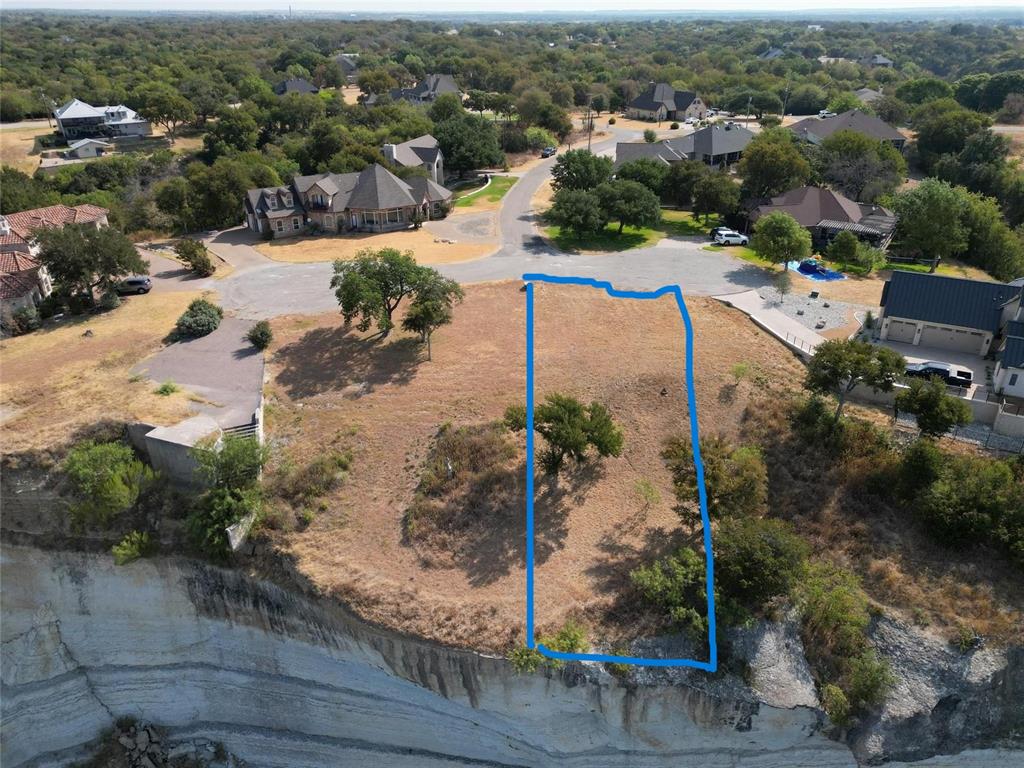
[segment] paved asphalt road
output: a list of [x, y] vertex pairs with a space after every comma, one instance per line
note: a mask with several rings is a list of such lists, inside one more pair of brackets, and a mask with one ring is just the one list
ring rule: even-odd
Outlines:
[[[625, 289], [650, 289], [669, 284], [679, 284], [685, 293], [704, 295], [724, 294], [767, 286], [765, 272], [740, 260], [703, 250], [706, 240], [667, 238], [653, 246], [617, 254], [577, 255], [563, 253], [546, 245], [538, 233], [529, 204], [535, 192], [549, 176], [554, 159], [541, 162], [523, 174], [506, 196], [498, 219], [502, 245], [494, 254], [477, 260], [438, 267], [445, 274], [463, 283], [515, 279], [527, 272], [585, 276], [605, 280]], [[338, 307], [329, 285], [333, 267], [328, 263], [291, 264], [267, 260], [251, 247], [252, 235], [242, 228], [218, 234], [209, 241], [211, 247], [236, 267], [236, 272], [212, 286], [220, 292], [224, 306], [244, 318], [267, 318], [280, 315], [325, 312]], [[594, 144], [593, 151], [612, 155], [616, 141], [636, 140], [636, 131], [615, 130], [613, 137]]]

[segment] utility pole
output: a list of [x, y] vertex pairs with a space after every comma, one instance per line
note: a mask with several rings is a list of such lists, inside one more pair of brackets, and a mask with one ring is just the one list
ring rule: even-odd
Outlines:
[[752, 96], [748, 96], [748, 102], [746, 110], [745, 123], [745, 127], [749, 127], [750, 112], [751, 108], [752, 100]]
[[591, 140], [593, 124], [593, 121], [590, 102], [588, 103], [586, 116], [587, 124], [587, 134], [588, 138], [587, 145], [588, 152], [591, 151]]

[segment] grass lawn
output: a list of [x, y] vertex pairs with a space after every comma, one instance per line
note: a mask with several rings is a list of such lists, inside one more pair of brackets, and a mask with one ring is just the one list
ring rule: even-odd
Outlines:
[[458, 208], [465, 208], [472, 207], [481, 203], [498, 203], [518, 180], [518, 177], [506, 176], [493, 176], [490, 184], [484, 188], [469, 189], [455, 192], [456, 199], [454, 205]]
[[777, 265], [766, 259], [760, 256], [752, 249], [746, 246], [734, 245], [736, 246], [725, 246], [714, 244], [703, 246], [703, 250], [714, 252], [725, 252], [736, 257], [748, 262], [767, 269], [777, 269]]
[[611, 223], [601, 232], [591, 236], [579, 238], [568, 232], [562, 232], [559, 226], [550, 226], [546, 228], [546, 235], [560, 250], [573, 252], [578, 251], [592, 251], [615, 252], [648, 246], [667, 236], [686, 237], [707, 235], [711, 228], [722, 224], [720, 217], [712, 216], [707, 224], [696, 218], [690, 211], [662, 210], [662, 221], [655, 227], [647, 228], [625, 227], [622, 233], [618, 233], [618, 222]]

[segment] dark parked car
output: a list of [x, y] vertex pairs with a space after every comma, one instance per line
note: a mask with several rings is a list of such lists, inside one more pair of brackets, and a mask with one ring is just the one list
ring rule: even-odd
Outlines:
[[146, 294], [151, 290], [152, 286], [150, 278], [145, 276], [130, 276], [117, 285], [117, 293], [122, 295], [129, 294]]
[[548, 147], [544, 148], [541, 152], [541, 158], [549, 158], [555, 156], [557, 153], [557, 147]]
[[933, 361], [928, 361], [921, 363], [907, 365], [906, 376], [911, 377], [929, 379], [936, 376], [950, 386], [969, 387], [973, 384], [973, 371], [955, 366], [948, 363]]

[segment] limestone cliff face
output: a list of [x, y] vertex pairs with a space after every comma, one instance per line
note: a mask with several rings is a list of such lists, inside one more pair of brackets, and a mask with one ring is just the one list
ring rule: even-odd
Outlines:
[[[117, 568], [108, 556], [3, 547], [2, 762], [5, 766], [61, 766], [81, 757], [90, 739], [125, 714], [166, 727], [170, 741], [204, 738], [220, 742], [250, 765], [287, 768], [351, 765], [382, 766], [706, 766], [851, 767], [857, 763], [848, 745], [828, 738], [805, 671], [780, 649], [793, 640], [776, 635], [747, 639], [757, 694], [724, 673], [698, 685], [682, 680], [623, 684], [600, 670], [570, 666], [560, 672], [518, 676], [504, 660], [450, 649], [365, 626], [336, 608], [314, 603], [274, 586], [190, 561], [158, 559]], [[1008, 765], [1007, 758], [990, 751], [970, 754], [971, 765]]]

